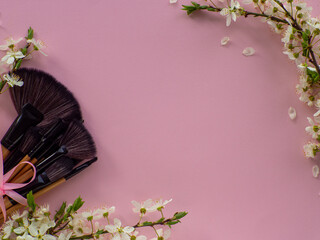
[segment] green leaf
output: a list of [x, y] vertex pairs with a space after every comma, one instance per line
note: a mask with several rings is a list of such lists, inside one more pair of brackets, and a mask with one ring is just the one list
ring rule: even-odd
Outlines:
[[199, 6], [201, 5], [197, 3], [192, 1], [191, 4], [192, 2], [192, 6], [193, 5], [197, 8], [201, 7]]
[[0, 92], [2, 90], [6, 83], [6, 81], [0, 79]]
[[30, 27], [29, 26], [28, 32], [27, 39], [32, 39], [34, 34], [34, 30]]
[[23, 59], [19, 59], [16, 63], [15, 68], [15, 70], [19, 69], [21, 65]]
[[186, 212], [176, 212], [173, 217], [172, 219], [180, 219], [184, 217], [189, 213]]
[[164, 221], [166, 219], [164, 218], [160, 218], [160, 219], [156, 221], [156, 223], [160, 223]]
[[33, 213], [35, 210], [37, 205], [36, 204], [34, 200], [34, 197], [31, 190], [27, 195], [27, 202], [29, 207], [32, 211]]
[[308, 68], [306, 68], [306, 72], [308, 77], [307, 76], [307, 81], [310, 86], [312, 86], [314, 84], [318, 83], [320, 79], [319, 80], [319, 76], [318, 72], [311, 70]]
[[176, 221], [170, 221], [166, 223], [166, 225], [171, 226], [172, 225], [174, 225], [181, 222], [178, 220]]
[[141, 224], [144, 226], [149, 226], [153, 225], [153, 223], [148, 221], [144, 222]]
[[59, 219], [64, 214], [66, 207], [66, 202], [63, 202], [60, 208], [56, 213], [54, 217], [54, 219]]
[[81, 208], [84, 203], [84, 200], [83, 202], [81, 197], [79, 197], [74, 201], [73, 206], [73, 211], [75, 212], [79, 209]]
[[27, 48], [25, 47], [23, 48], [21, 48], [20, 50], [24, 56], [25, 55], [27, 54]]

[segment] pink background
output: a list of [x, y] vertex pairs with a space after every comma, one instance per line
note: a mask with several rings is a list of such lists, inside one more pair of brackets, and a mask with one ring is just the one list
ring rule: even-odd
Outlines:
[[[178, 210], [188, 210], [189, 214], [182, 223], [173, 228], [172, 239], [242, 239], [249, 240], [318, 239], [320, 232], [320, 183], [310, 175], [313, 162], [304, 158], [302, 147], [309, 139], [304, 130], [307, 125], [306, 117], [313, 112], [298, 100], [295, 89], [298, 77], [295, 65], [283, 55], [280, 37], [270, 31], [267, 25], [254, 18], [240, 19], [229, 28], [225, 28], [225, 19], [212, 13], [198, 14], [189, 17], [180, 10], [182, 2], [171, 6], [167, 0], [152, 1], [148, 0], [120, 1], [85, 0], [25, 1], [12, 0], [1, 2], [0, 7], [2, 25], [0, 31], [0, 38], [23, 36], [30, 25], [34, 28], [37, 36], [47, 44], [47, 57], [38, 55], [25, 66], [36, 67], [52, 74], [73, 92], [81, 104], [86, 125], [94, 137], [97, 145], [99, 161], [89, 169], [40, 199], [40, 203], [47, 202], [56, 208], [63, 200], [72, 201], [79, 195], [86, 199], [86, 207], [95, 207], [104, 204], [115, 205], [117, 209], [115, 216], [122, 218], [124, 224], [135, 224], [138, 218], [131, 211], [131, 200], [144, 200], [148, 198], [173, 198], [173, 202], [165, 210], [167, 216]], [[16, 115], [7, 93], [0, 97], [1, 137]], [[257, 53], [251, 57], [245, 57], [240, 53], [247, 46], [255, 47]], [[296, 107], [298, 116], [293, 122], [289, 119], [287, 111], [290, 106]], [[320, 15], [320, 3], [316, 0], [306, 2], [314, 7], [313, 16]], [[220, 39], [228, 35], [232, 40], [227, 47], [220, 47]]]

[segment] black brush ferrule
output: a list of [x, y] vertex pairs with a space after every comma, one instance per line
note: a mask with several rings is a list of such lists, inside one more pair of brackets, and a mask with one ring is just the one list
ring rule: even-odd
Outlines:
[[67, 180], [71, 178], [84, 170], [88, 167], [93, 163], [97, 161], [97, 157], [93, 158], [93, 159], [86, 162], [73, 169], [70, 173], [63, 177]]
[[35, 165], [36, 169], [39, 174], [42, 172], [59, 158], [62, 156], [67, 154], [68, 153], [67, 149], [63, 144], [58, 150], [48, 157], [42, 161]]
[[22, 138], [25, 133], [30, 127], [35, 126], [43, 120], [43, 114], [40, 112], [34, 107], [31, 104], [27, 103], [22, 107], [21, 112], [12, 124], [4, 136], [1, 141], [1, 144], [6, 148], [11, 151], [14, 149]]

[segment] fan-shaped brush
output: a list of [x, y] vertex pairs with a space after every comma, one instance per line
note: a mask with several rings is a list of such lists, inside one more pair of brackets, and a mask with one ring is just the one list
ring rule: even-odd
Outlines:
[[81, 119], [82, 117], [79, 104], [70, 91], [49, 74], [39, 70], [22, 68], [14, 72], [24, 81], [24, 86], [10, 88], [10, 94], [16, 110], [19, 111], [24, 104], [30, 103], [42, 113], [43, 113], [44, 117], [43, 121], [37, 126], [47, 129], [57, 117], [69, 121], [73, 119]]
[[59, 157], [63, 155], [67, 156], [70, 158], [76, 159], [80, 161], [93, 158], [96, 156], [96, 147], [91, 135], [81, 122], [74, 120], [69, 125], [66, 132], [62, 137], [58, 144], [60, 146], [57, 151], [56, 151], [50, 156], [36, 165], [37, 171], [41, 172], [42, 171]]
[[[70, 158], [80, 161], [93, 158], [96, 156], [96, 147], [91, 135], [81, 122], [77, 120], [73, 120], [69, 125], [66, 131], [58, 142], [58, 146], [56, 151], [51, 155], [45, 159], [38, 163], [36, 165], [37, 172], [41, 173], [43, 171], [54, 162], [59, 158], [64, 155]], [[20, 170], [20, 174], [18, 171], [15, 171], [9, 181], [16, 182], [18, 177], [30, 169], [29, 165]]]

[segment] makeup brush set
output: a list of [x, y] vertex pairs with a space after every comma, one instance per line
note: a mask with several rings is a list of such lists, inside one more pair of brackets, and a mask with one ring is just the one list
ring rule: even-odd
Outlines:
[[[48, 191], [61, 184], [85, 169], [97, 160], [95, 144], [89, 132], [84, 126], [82, 122], [82, 116], [79, 104], [70, 91], [50, 75], [39, 70], [22, 68], [13, 73], [19, 76], [24, 83], [22, 87], [17, 86], [10, 88], [10, 95], [18, 115], [2, 139], [1, 144], [4, 162], [4, 174], [11, 170], [14, 171], [9, 178], [8, 182], [13, 183], [27, 183], [33, 178], [34, 170], [31, 164], [20, 164], [18, 163], [29, 162], [33, 164], [36, 170], [36, 175], [34, 180], [24, 187], [14, 190], [19, 194], [25, 197], [31, 190], [35, 197], [41, 196]], [[20, 207], [15, 201], [6, 196], [4, 199], [5, 205], [8, 213]]]

